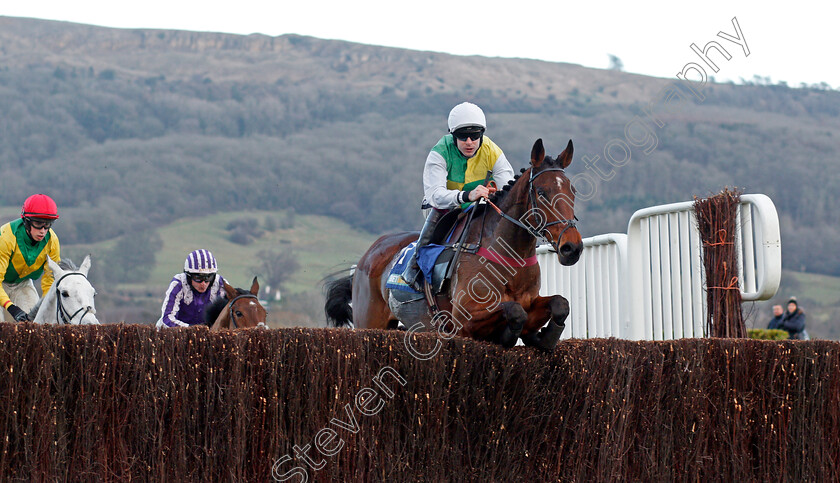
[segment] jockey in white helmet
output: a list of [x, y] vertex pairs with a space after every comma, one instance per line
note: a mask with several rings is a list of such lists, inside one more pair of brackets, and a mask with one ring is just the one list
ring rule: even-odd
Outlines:
[[417, 254], [420, 248], [429, 243], [436, 224], [445, 213], [463, 204], [469, 203], [488, 196], [496, 190], [491, 187], [483, 186], [487, 171], [492, 171], [492, 178], [498, 186], [503, 186], [513, 179], [513, 169], [502, 151], [485, 133], [487, 126], [484, 112], [476, 105], [468, 102], [464, 102], [455, 106], [450, 112], [448, 118], [449, 133], [443, 136], [431, 150], [426, 159], [423, 176], [424, 190], [423, 208], [432, 208], [421, 231], [414, 254], [403, 273], [403, 279], [416, 290], [420, 291], [420, 271], [417, 265]]

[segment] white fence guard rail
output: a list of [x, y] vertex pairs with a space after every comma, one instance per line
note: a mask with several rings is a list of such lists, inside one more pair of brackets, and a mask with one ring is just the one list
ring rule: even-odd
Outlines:
[[[630, 219], [627, 234], [605, 234], [584, 239], [584, 250], [578, 263], [571, 267], [560, 266], [555, 255], [546, 245], [536, 248], [541, 271], [541, 295], [561, 294], [570, 301], [571, 312], [563, 338], [614, 337], [632, 339], [660, 340], [705, 336], [706, 308], [705, 276], [702, 263], [702, 253], [693, 202], [681, 202], [638, 210]], [[776, 294], [781, 277], [781, 248], [778, 216], [774, 205], [768, 196], [760, 194], [742, 195], [737, 219], [736, 246], [738, 254], [738, 279], [742, 297], [744, 301], [767, 300]]]

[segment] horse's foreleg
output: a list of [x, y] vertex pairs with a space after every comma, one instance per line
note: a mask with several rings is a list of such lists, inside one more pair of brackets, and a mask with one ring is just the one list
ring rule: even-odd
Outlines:
[[[530, 332], [521, 336], [524, 344], [550, 353], [556, 345], [565, 327], [565, 321], [570, 312], [568, 301], [559, 295], [549, 297], [540, 297], [534, 302], [528, 315], [528, 326], [535, 328]], [[548, 317], [548, 324], [537, 332], [536, 328], [543, 325]]]
[[528, 318], [528, 315], [520, 304], [516, 302], [505, 302], [500, 304], [503, 317], [507, 322], [499, 336], [498, 343], [504, 347], [508, 348], [513, 347], [516, 343]]

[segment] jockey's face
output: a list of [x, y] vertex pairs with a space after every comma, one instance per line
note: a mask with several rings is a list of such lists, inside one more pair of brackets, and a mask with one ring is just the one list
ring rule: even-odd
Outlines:
[[30, 219], [29, 223], [28, 232], [29, 235], [34, 241], [39, 242], [43, 240], [48, 232], [52, 224], [50, 220]]
[[480, 144], [480, 138], [474, 140], [469, 138], [463, 140], [456, 138], [456, 145], [461, 153], [466, 157], [470, 158], [474, 156]]
[[210, 285], [210, 281], [198, 281], [194, 279], [191, 279], [191, 285], [196, 291], [200, 293], [204, 293], [209, 287]]

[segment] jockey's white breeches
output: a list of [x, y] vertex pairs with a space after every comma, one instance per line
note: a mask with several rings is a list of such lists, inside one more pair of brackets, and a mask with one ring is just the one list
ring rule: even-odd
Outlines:
[[[38, 301], [40, 297], [31, 279], [15, 284], [2, 283], [3, 288], [11, 300], [13, 304], [28, 313], [29, 313]], [[15, 319], [5, 310], [0, 310], [0, 321], [14, 321]]]

